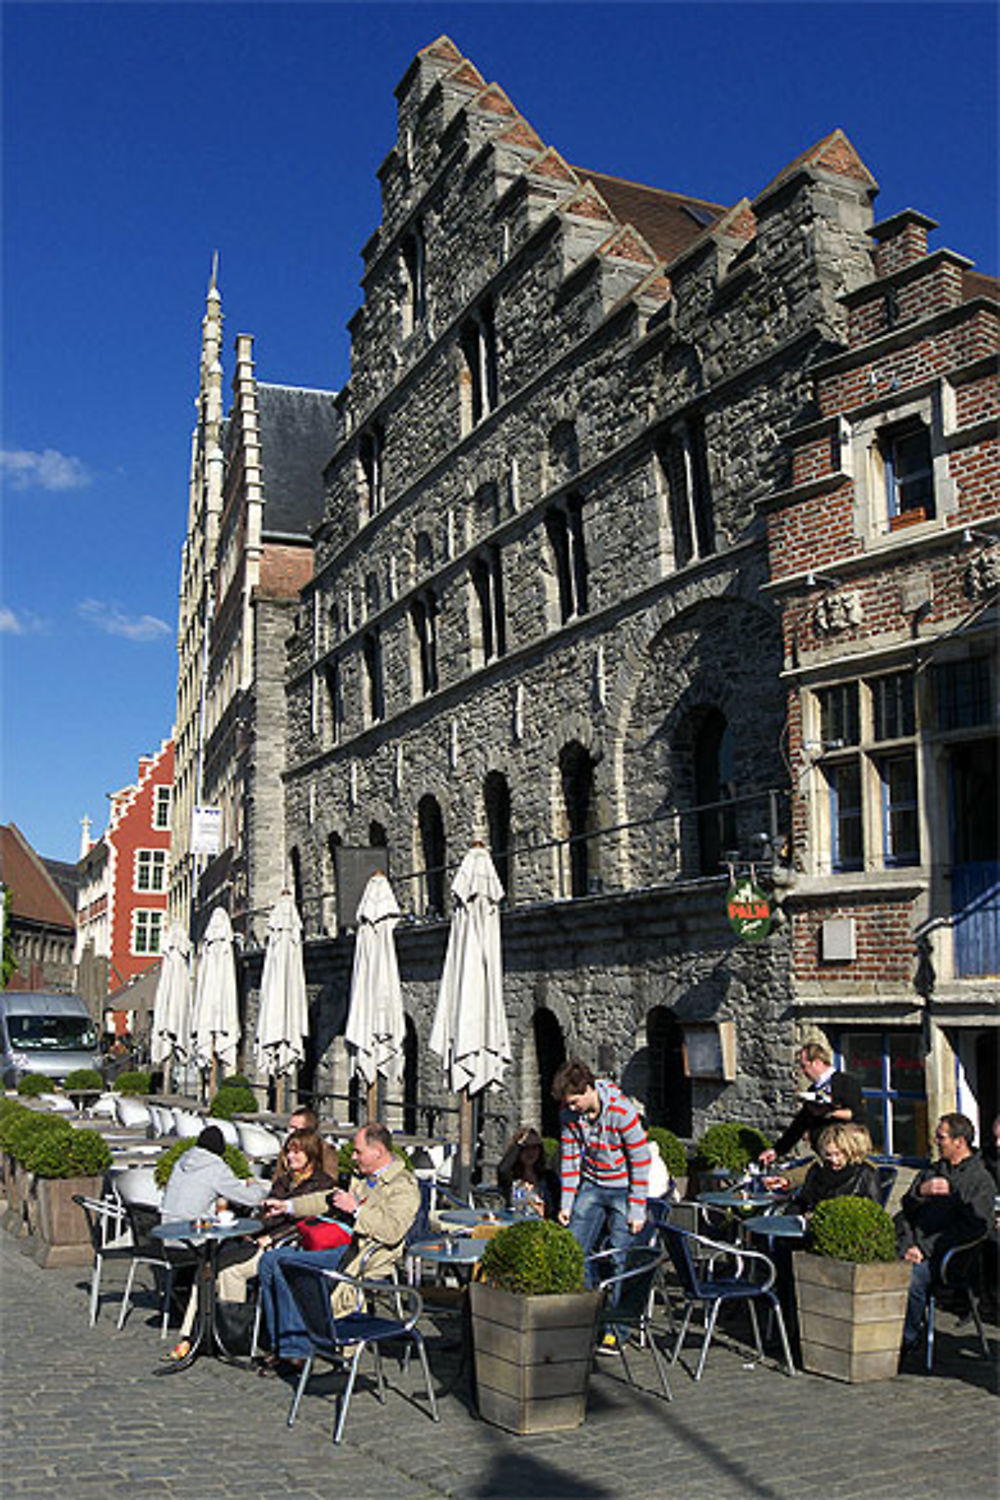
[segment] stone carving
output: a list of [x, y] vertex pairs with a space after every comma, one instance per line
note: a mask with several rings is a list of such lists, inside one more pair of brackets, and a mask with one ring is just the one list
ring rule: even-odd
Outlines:
[[820, 632], [828, 635], [838, 633], [861, 624], [863, 615], [860, 597], [856, 591], [827, 595], [817, 603], [814, 613], [815, 628]]

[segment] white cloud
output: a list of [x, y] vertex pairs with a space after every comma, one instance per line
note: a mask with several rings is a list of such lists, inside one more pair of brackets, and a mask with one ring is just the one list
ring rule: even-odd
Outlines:
[[40, 488], [49, 491], [63, 491], [85, 487], [91, 483], [91, 476], [82, 462], [76, 457], [65, 455], [54, 449], [47, 449], [41, 452], [26, 450], [0, 450], [0, 469], [7, 477], [12, 488], [18, 490]]
[[46, 628], [46, 622], [30, 611], [23, 610], [18, 612], [5, 605], [0, 605], [0, 634], [23, 635], [43, 632]]
[[148, 642], [161, 639], [170, 632], [170, 627], [165, 621], [148, 614], [132, 617], [128, 616], [117, 603], [87, 598], [78, 605], [79, 616], [101, 631], [137, 642]]

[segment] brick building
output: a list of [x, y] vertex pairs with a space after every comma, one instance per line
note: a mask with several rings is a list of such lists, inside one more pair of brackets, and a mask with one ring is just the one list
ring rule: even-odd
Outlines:
[[791, 842], [781, 597], [769, 594], [766, 504], [789, 484], [784, 439], [816, 413], [814, 374], [847, 345], [850, 296], [871, 280], [872, 177], [840, 130], [802, 154], [756, 197], [727, 207], [570, 165], [445, 37], [419, 53], [398, 88], [398, 139], [381, 166], [382, 221], [364, 248], [364, 303], [352, 320], [352, 375], [338, 399], [344, 436], [327, 470], [326, 514], [290, 648], [286, 833], [318, 992], [315, 1083], [343, 1091], [342, 1031], [351, 944], [336, 935], [352, 917], [356, 850], [378, 851], [412, 920], [398, 935], [409, 1035], [406, 1098], [441, 1096], [439, 1064], [425, 1051], [446, 937], [449, 875], [473, 838], [489, 842], [508, 894], [504, 923], [505, 987], [515, 1058], [496, 1108], [498, 1133], [522, 1116], [553, 1124], [546, 1083], [564, 1052], [581, 1052], [646, 1100], [650, 1116], [687, 1135], [717, 1117], [773, 1122], [789, 1105], [796, 1040], [792, 923], [760, 943], [740, 942], [726, 920], [729, 871], [764, 870]]
[[795, 879], [786, 904], [792, 919], [796, 1019], [823, 1027], [867, 1089], [878, 1141], [899, 1154], [920, 1154], [926, 1144], [928, 1117], [958, 1107], [987, 1126], [997, 1111], [997, 1004], [1000, 970], [1000, 820], [997, 803], [997, 606], [1000, 595], [1000, 467], [998, 463], [997, 284], [949, 249], [927, 253], [931, 219], [907, 210], [872, 228], [873, 262], [869, 276], [844, 298], [848, 319], [846, 347], [815, 366], [816, 408], [787, 435], [792, 483], [761, 503], [768, 524], [773, 596], [782, 606], [785, 680], [789, 687], [789, 756], [793, 779]]
[[174, 745], [167, 739], [154, 754], [139, 757], [136, 781], [110, 795], [109, 822], [102, 836], [82, 854], [78, 865], [77, 932], [74, 958], [78, 987], [105, 1031], [122, 1033], [134, 1029], [134, 1006], [113, 1003], [116, 992], [158, 964], [165, 924], [171, 861], [171, 810], [174, 774]]
[[[336, 443], [337, 423], [333, 393], [259, 383], [254, 372], [252, 337], [237, 336], [230, 412], [223, 412], [222, 323], [221, 299], [213, 272], [203, 323], [197, 424], [193, 435], [188, 528], [182, 556], [178, 629], [177, 770], [173, 823], [174, 861], [170, 890], [170, 915], [200, 933], [214, 904], [225, 905], [241, 938], [260, 928], [286, 880], [283, 794], [280, 780], [285, 754], [284, 647], [300, 591], [312, 574], [312, 528], [323, 512], [322, 470]], [[220, 810], [220, 851], [210, 859], [192, 852], [192, 816], [196, 805]]]
[[70, 992], [73, 988], [74, 909], [71, 903], [72, 883], [63, 864], [39, 856], [19, 828], [13, 823], [0, 826], [0, 883], [10, 892], [9, 935], [16, 966], [5, 988], [16, 990]]

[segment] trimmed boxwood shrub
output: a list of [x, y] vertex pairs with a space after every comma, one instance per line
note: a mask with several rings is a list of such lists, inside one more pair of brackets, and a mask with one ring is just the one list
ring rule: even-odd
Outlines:
[[566, 1228], [552, 1221], [532, 1219], [515, 1223], [503, 1229], [487, 1242], [480, 1263], [483, 1281], [496, 1288], [528, 1296], [570, 1293], [584, 1290], [584, 1253], [573, 1234]]
[[24, 1097], [37, 1097], [43, 1093], [51, 1091], [54, 1085], [52, 1080], [41, 1075], [28, 1073], [22, 1076], [18, 1082], [17, 1087], [18, 1094]]
[[687, 1152], [683, 1144], [675, 1134], [666, 1128], [653, 1126], [647, 1131], [649, 1138], [657, 1144], [662, 1158], [672, 1179], [686, 1175], [688, 1170]]
[[103, 1080], [101, 1075], [96, 1069], [90, 1068], [75, 1069], [67, 1075], [63, 1086], [65, 1091], [103, 1089]]
[[25, 1166], [37, 1142], [49, 1137], [64, 1138], [70, 1134], [72, 1128], [62, 1116], [25, 1110], [24, 1115], [16, 1121], [10, 1133], [8, 1149], [17, 1161]]
[[767, 1136], [754, 1127], [734, 1122], [720, 1122], [710, 1126], [696, 1144], [695, 1163], [701, 1169], [722, 1167], [735, 1173], [742, 1173], [771, 1143]]
[[13, 1144], [17, 1127], [22, 1119], [33, 1117], [33, 1113], [25, 1106], [13, 1100], [4, 1100], [0, 1108], [0, 1148], [14, 1155]]
[[553, 1170], [558, 1171], [561, 1154], [561, 1142], [557, 1138], [542, 1136], [541, 1138], [547, 1166]]
[[[155, 1180], [160, 1189], [165, 1187], [177, 1161], [183, 1153], [197, 1144], [197, 1139], [192, 1137], [183, 1139], [173, 1144], [157, 1159], [154, 1169]], [[248, 1160], [237, 1147], [227, 1144], [222, 1157], [238, 1179], [246, 1179], [252, 1175]]]
[[133, 1070], [127, 1070], [120, 1073], [114, 1081], [112, 1089], [123, 1095], [129, 1096], [148, 1095], [151, 1090], [151, 1077], [148, 1072]]
[[227, 1079], [214, 1096], [209, 1111], [211, 1117], [232, 1120], [237, 1113], [254, 1113], [257, 1108], [257, 1100], [250, 1086], [234, 1085]]
[[57, 1179], [100, 1175], [110, 1167], [112, 1158], [109, 1147], [101, 1135], [95, 1130], [70, 1128], [63, 1134], [50, 1131], [36, 1137], [25, 1158], [24, 1166], [38, 1178]]
[[239, 1073], [227, 1074], [218, 1087], [233, 1088], [252, 1088], [251, 1082], [246, 1076]]
[[856, 1263], [891, 1262], [897, 1258], [895, 1229], [891, 1216], [879, 1205], [870, 1199], [850, 1196], [826, 1200], [818, 1204], [809, 1221], [809, 1249], [817, 1255]]

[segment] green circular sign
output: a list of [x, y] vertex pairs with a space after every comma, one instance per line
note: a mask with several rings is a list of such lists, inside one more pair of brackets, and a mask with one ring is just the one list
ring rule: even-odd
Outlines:
[[772, 921], [772, 906], [770, 897], [752, 882], [748, 877], [730, 886], [727, 896], [727, 913], [730, 924], [738, 936], [748, 941], [760, 941], [768, 935]]

